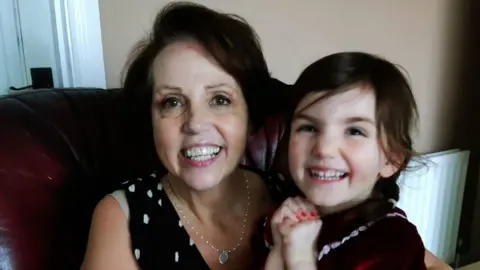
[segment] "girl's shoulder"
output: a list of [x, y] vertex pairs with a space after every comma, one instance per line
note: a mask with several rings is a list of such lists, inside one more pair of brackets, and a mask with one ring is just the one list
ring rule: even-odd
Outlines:
[[409, 236], [421, 242], [421, 238], [419, 234], [415, 225], [409, 221], [406, 213], [400, 208], [394, 207], [391, 211], [384, 216], [375, 221], [371, 222], [372, 230], [376, 232], [377, 234], [387, 236], [391, 238], [400, 238], [404, 236]]
[[319, 265], [334, 265], [341, 266], [342, 269], [354, 269], [364, 264], [369, 264], [372, 269], [425, 269], [424, 260], [423, 262], [425, 249], [420, 235], [415, 225], [408, 221], [407, 217], [404, 211], [398, 208], [395, 208], [386, 215], [374, 221], [361, 225], [339, 237], [334, 242], [323, 243], [318, 246], [319, 253], [318, 260]]
[[[360, 224], [360, 226], [355, 226], [356, 229], [349, 234], [353, 237], [363, 235], [363, 239], [368, 239], [368, 245], [372, 245], [373, 250], [381, 246], [385, 243], [398, 243], [397, 248], [409, 249], [415, 246], [423, 248], [423, 243], [420, 235], [415, 225], [409, 221], [407, 215], [402, 209], [396, 207], [383, 216], [377, 219], [364, 224]], [[402, 242], [406, 245], [401, 245]]]
[[364, 259], [368, 260], [376, 257], [380, 258], [377, 264], [385, 269], [425, 269], [424, 260], [425, 248], [421, 237], [415, 225], [408, 220], [407, 216], [403, 210], [399, 208], [394, 208], [390, 213], [376, 221], [365, 232], [363, 240], [358, 243], [365, 254]]
[[404, 248], [407, 250], [409, 245], [412, 246], [421, 246], [423, 250], [423, 243], [420, 235], [415, 225], [409, 221], [407, 215], [402, 209], [396, 207], [384, 217], [379, 219], [372, 225], [372, 229], [373, 235], [379, 236], [378, 242], [382, 239], [389, 239], [394, 240], [399, 243], [404, 242], [405, 244]]

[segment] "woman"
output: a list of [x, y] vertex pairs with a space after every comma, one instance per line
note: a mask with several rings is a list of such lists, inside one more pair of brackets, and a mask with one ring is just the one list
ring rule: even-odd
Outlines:
[[[235, 16], [219, 13], [199, 5], [178, 3], [166, 6], [156, 19], [151, 36], [141, 47], [128, 69], [124, 89], [136, 107], [151, 123], [156, 152], [167, 173], [156, 173], [125, 183], [123, 188], [104, 198], [95, 208], [83, 269], [254, 269], [263, 263], [264, 257], [257, 249], [262, 250], [263, 243], [260, 237], [255, 237], [260, 221], [282, 198], [275, 186], [281, 183], [275, 174], [243, 169], [238, 166], [244, 151], [248, 132], [258, 126], [256, 119], [264, 119], [267, 112], [274, 112], [269, 106], [269, 73], [256, 34], [246, 22]], [[429, 257], [432, 262], [439, 262], [433, 257]]]

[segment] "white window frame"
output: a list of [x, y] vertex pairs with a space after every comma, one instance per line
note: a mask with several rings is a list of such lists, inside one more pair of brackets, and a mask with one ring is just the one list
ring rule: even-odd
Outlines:
[[63, 87], [83, 87], [106, 88], [106, 81], [101, 32], [100, 13], [98, 0], [51, 0], [55, 23], [55, 29], [58, 56], [57, 61], [61, 71], [60, 77], [62, 82]]

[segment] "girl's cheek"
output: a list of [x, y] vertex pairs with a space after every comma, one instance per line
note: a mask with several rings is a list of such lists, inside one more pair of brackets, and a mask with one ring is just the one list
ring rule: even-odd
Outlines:
[[292, 136], [290, 139], [289, 146], [289, 154], [291, 161], [298, 161], [298, 160], [302, 154], [302, 148], [304, 148], [301, 141], [296, 136]]

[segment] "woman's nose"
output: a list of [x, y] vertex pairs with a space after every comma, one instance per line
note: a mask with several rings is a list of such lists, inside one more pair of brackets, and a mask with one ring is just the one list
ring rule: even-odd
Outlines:
[[208, 129], [209, 124], [208, 124], [210, 121], [210, 117], [208, 113], [205, 109], [196, 107], [190, 107], [186, 113], [185, 116], [185, 121], [183, 127], [185, 133], [192, 134], [197, 134]]

